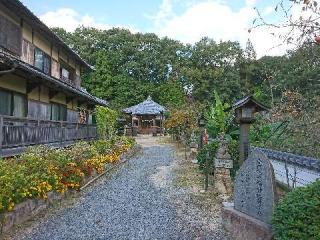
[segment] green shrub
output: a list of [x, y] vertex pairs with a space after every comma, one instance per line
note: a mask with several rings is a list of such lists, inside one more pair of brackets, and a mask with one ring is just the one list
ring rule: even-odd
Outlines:
[[134, 145], [136, 142], [134, 138], [133, 137], [121, 136], [117, 136], [119, 137], [115, 137], [114, 139], [119, 142], [121, 143], [119, 144], [124, 144], [130, 146], [130, 147], [134, 146]]
[[94, 141], [90, 143], [83, 141], [79, 141], [69, 147], [67, 151], [71, 158], [72, 158], [77, 161], [82, 161], [80, 160], [91, 158], [95, 156], [99, 153], [98, 149], [96, 149], [95, 145], [96, 141]]
[[[199, 164], [199, 168], [202, 170], [204, 169], [205, 161], [208, 150], [210, 151], [210, 160], [211, 160], [210, 164], [213, 168], [214, 163], [214, 159], [216, 155], [217, 150], [218, 150], [219, 143], [218, 139], [213, 141], [209, 143], [211, 144], [205, 146], [198, 152], [197, 159]], [[239, 168], [239, 142], [240, 141], [229, 138], [228, 141], [228, 151], [231, 156], [231, 158], [233, 161], [233, 167], [234, 168], [230, 169], [231, 177], [234, 179], [236, 172]]]
[[209, 150], [210, 162], [210, 166], [212, 166], [213, 168], [214, 160], [218, 146], [218, 141], [215, 140], [211, 142], [208, 145], [204, 145], [199, 151], [197, 155], [197, 160], [199, 164], [200, 169], [203, 170], [205, 165], [206, 159], [206, 157]]
[[111, 108], [101, 106], [97, 106], [96, 109], [97, 128], [100, 139], [112, 139], [115, 133], [115, 129], [117, 121], [118, 114], [115, 110], [109, 109]]
[[274, 211], [272, 223], [274, 228], [276, 240], [316, 240], [320, 239], [320, 180], [307, 186], [294, 189], [293, 191], [289, 193], [279, 202]]
[[99, 154], [106, 154], [110, 152], [113, 145], [114, 145], [113, 141], [109, 140], [97, 140], [92, 143], [92, 145]]

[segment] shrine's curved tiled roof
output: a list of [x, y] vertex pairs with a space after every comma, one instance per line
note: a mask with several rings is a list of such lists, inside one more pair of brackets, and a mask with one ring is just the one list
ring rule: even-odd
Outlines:
[[125, 109], [123, 109], [123, 112], [128, 114], [139, 115], [158, 115], [163, 113], [166, 111], [165, 107], [164, 107], [157, 103], [153, 101], [151, 97], [149, 96], [146, 100], [141, 103], [138, 104]]

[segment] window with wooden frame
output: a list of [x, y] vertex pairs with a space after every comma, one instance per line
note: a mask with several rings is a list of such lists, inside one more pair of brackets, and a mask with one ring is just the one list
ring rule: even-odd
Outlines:
[[50, 120], [57, 121], [67, 121], [67, 106], [62, 104], [55, 103], [51, 103], [51, 115]]
[[45, 53], [40, 49], [39, 48], [35, 48], [34, 53], [34, 66], [40, 70], [44, 73], [50, 75], [51, 71], [51, 59], [49, 55]]
[[22, 38], [22, 32], [20, 26], [16, 24], [2, 15], [0, 15], [0, 46], [6, 49], [10, 52], [17, 55], [21, 56]]
[[27, 115], [27, 99], [26, 95], [8, 90], [0, 89], [0, 115], [14, 116], [17, 117], [26, 117]]
[[90, 124], [97, 124], [97, 122], [96, 115], [94, 113], [92, 116], [92, 123]]
[[74, 79], [75, 74], [75, 70], [70, 67], [64, 62], [61, 59], [60, 61], [60, 78], [63, 80], [73, 81]]

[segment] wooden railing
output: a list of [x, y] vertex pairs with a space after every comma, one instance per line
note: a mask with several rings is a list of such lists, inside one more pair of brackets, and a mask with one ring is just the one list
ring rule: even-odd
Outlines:
[[0, 155], [10, 155], [4, 153], [11, 149], [16, 149], [39, 144], [46, 144], [58, 146], [65, 146], [66, 144], [81, 140], [91, 140], [97, 138], [97, 130], [95, 125], [73, 123], [54, 121], [42, 120], [38, 120], [23, 118], [0, 116]]

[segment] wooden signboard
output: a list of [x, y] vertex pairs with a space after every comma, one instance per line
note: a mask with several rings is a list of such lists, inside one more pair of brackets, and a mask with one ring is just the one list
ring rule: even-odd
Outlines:
[[225, 168], [229, 169], [233, 168], [233, 160], [227, 159], [215, 159], [215, 167], [218, 168]]

